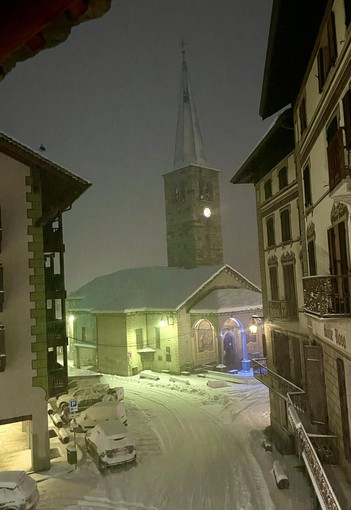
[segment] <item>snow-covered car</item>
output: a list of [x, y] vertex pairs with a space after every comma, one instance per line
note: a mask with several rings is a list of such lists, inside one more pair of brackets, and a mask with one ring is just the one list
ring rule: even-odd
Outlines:
[[91, 406], [84, 411], [79, 413], [79, 415], [76, 419], [76, 432], [85, 432], [90, 429], [103, 422], [110, 420], [118, 420], [127, 426], [127, 416], [123, 402], [117, 401], [113, 401], [111, 402], [99, 402]]
[[128, 433], [126, 426], [122, 424], [119, 420], [109, 420], [95, 426], [94, 428], [86, 433], [85, 440], [86, 447], [88, 452], [95, 462], [100, 471], [104, 471], [107, 467], [133, 462], [136, 460], [136, 448], [134, 443]]
[[124, 396], [124, 391], [123, 387], [112, 388], [107, 384], [97, 383], [90, 387], [78, 388], [71, 392], [59, 396], [56, 401], [56, 405], [67, 421], [69, 413], [69, 406], [70, 400], [77, 400], [79, 412], [84, 410], [96, 403], [100, 402], [117, 401], [123, 400]]
[[24, 471], [4, 471], [0, 473], [0, 509], [13, 510], [33, 510], [37, 507], [39, 500], [39, 493], [36, 482]]

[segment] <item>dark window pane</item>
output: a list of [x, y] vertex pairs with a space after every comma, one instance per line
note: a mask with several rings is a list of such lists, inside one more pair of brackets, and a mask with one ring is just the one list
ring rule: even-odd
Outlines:
[[281, 230], [282, 242], [286, 242], [291, 240], [291, 235], [290, 214], [290, 210], [286, 209], [282, 211], [280, 216], [281, 220]]
[[305, 207], [309, 207], [312, 203], [311, 186], [310, 173], [310, 169], [308, 165], [304, 168], [303, 173], [304, 193], [305, 203]]
[[279, 182], [279, 188], [280, 190], [287, 186], [288, 184], [288, 178], [287, 171], [287, 167], [283, 167], [279, 172], [278, 176]]
[[268, 218], [266, 223], [267, 231], [267, 243], [268, 247], [276, 245], [275, 244], [275, 236], [274, 225], [274, 221], [273, 217], [269, 218]]
[[265, 182], [264, 186], [265, 198], [266, 200], [272, 196], [272, 184], [271, 180], [269, 180]]

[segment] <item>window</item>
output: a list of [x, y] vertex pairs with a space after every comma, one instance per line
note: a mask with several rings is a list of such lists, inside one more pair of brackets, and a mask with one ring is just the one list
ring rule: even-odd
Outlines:
[[272, 195], [272, 183], [271, 179], [270, 179], [265, 182], [264, 187], [265, 200], [269, 199]]
[[306, 208], [312, 205], [311, 185], [310, 172], [310, 168], [308, 164], [304, 169], [303, 172], [303, 176], [304, 194], [304, 198], [305, 206]]
[[83, 342], [87, 341], [86, 340], [86, 327], [82, 327], [81, 336], [82, 343]]
[[351, 19], [351, 4], [350, 0], [344, 0], [345, 14], [345, 23], [347, 27], [349, 26]]
[[[345, 134], [346, 148], [350, 150], [351, 148], [351, 89], [349, 89], [343, 98], [343, 104], [344, 122]], [[351, 6], [351, 1], [350, 4]]]
[[275, 244], [275, 240], [274, 221], [274, 217], [271, 217], [266, 220], [267, 236], [267, 246], [270, 247], [274, 246]]
[[171, 362], [172, 360], [171, 355], [171, 351], [170, 347], [166, 347], [166, 362]]
[[309, 271], [309, 276], [313, 276], [317, 274], [316, 265], [315, 244], [314, 240], [312, 240], [308, 242], [308, 251]]
[[143, 348], [143, 329], [141, 328], [137, 328], [139, 329], [135, 329], [135, 333], [136, 341], [137, 348], [138, 350]]
[[5, 341], [5, 330], [3, 325], [1, 323], [0, 325], [0, 372], [2, 372], [5, 370], [6, 364], [6, 360]]
[[306, 103], [305, 98], [303, 98], [301, 102], [301, 104], [299, 110], [300, 130], [300, 134], [302, 135], [307, 127], [306, 105]]
[[3, 311], [4, 295], [3, 275], [3, 266], [0, 262], [0, 312], [2, 312]]
[[334, 14], [332, 11], [327, 24], [326, 32], [322, 35], [321, 42], [321, 46], [319, 50], [317, 59], [318, 69], [318, 75], [319, 91], [321, 94], [325, 82], [329, 72], [332, 67], [335, 63], [337, 56], [337, 46], [335, 24], [335, 19]]
[[344, 361], [338, 357], [336, 361], [337, 366], [337, 370], [340, 402], [341, 418], [342, 426], [343, 444], [345, 456], [347, 460], [351, 461], [351, 452], [350, 429], [348, 411], [348, 403], [346, 383], [346, 377]]
[[284, 264], [283, 267], [284, 288], [285, 296], [285, 300], [291, 303], [296, 303], [296, 294], [295, 279], [295, 275], [294, 264]]
[[160, 349], [160, 327], [155, 327], [155, 343], [156, 347], [154, 348], [159, 349]]
[[274, 301], [278, 301], [278, 280], [277, 267], [272, 265], [269, 269], [270, 286], [271, 292], [271, 300]]
[[283, 167], [279, 172], [278, 174], [279, 184], [279, 188], [280, 190], [287, 186], [288, 184], [288, 178], [287, 171], [287, 167]]
[[0, 209], [0, 254], [1, 252], [2, 236], [2, 229], [1, 214], [1, 206]]
[[280, 213], [281, 225], [281, 234], [282, 242], [286, 242], [291, 240], [291, 230], [290, 215], [290, 211], [289, 209], [285, 209]]

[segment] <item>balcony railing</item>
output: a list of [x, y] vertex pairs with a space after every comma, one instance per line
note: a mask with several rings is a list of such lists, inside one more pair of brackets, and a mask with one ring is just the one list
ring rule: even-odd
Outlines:
[[67, 343], [66, 328], [66, 324], [65, 320], [55, 320], [47, 322], [47, 336], [48, 346], [51, 347], [65, 346]]
[[68, 376], [66, 367], [56, 367], [48, 370], [48, 380], [49, 394], [49, 398], [54, 397], [67, 392], [68, 384]]
[[304, 306], [305, 313], [310, 313], [321, 317], [325, 317], [339, 315], [351, 315], [350, 301], [351, 275], [331, 275], [329, 276], [319, 276], [303, 277]]
[[297, 443], [299, 453], [303, 459], [320, 504], [323, 510], [341, 510], [341, 507], [335, 495], [324, 470], [322, 466], [322, 462], [336, 463], [337, 455], [336, 442], [337, 436], [331, 435], [320, 435], [307, 433], [299, 415], [305, 415], [307, 408], [307, 401], [305, 391], [295, 385], [267, 367], [266, 358], [252, 360], [254, 377], [267, 386], [270, 390], [275, 392], [287, 402], [288, 415], [290, 432], [294, 435]]
[[280, 300], [282, 301], [268, 301], [268, 314], [270, 319], [278, 319], [285, 320], [297, 318], [298, 314], [297, 303], [294, 301]]
[[330, 189], [333, 189], [340, 181], [348, 176], [350, 172], [350, 152], [346, 149], [344, 141], [344, 128], [339, 128], [335, 135], [329, 143], [327, 149], [328, 164], [329, 178], [329, 183]]

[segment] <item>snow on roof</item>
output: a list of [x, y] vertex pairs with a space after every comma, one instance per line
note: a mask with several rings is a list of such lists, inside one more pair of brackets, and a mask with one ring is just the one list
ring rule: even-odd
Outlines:
[[215, 290], [194, 306], [191, 310], [195, 311], [216, 310], [220, 312], [229, 311], [229, 310], [234, 311], [250, 308], [258, 308], [262, 307], [262, 298], [260, 293], [247, 289], [241, 288], [239, 289], [219, 289]]
[[[70, 309], [122, 312], [126, 310], [154, 309], [159, 310], [175, 310], [187, 301], [190, 296], [194, 296], [206, 283], [222, 271], [226, 270], [230, 272], [240, 286], [245, 287], [257, 294], [261, 291], [241, 275], [228, 266], [203, 266], [192, 269], [177, 268], [161, 266], [127, 269], [96, 278], [71, 294], [68, 299], [72, 299]], [[77, 301], [73, 306], [73, 300]]]

